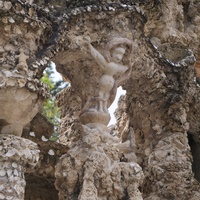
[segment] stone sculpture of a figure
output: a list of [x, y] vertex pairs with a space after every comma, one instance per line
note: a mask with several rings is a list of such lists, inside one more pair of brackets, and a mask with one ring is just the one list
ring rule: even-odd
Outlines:
[[18, 63], [16, 69], [20, 71], [24, 71], [27, 72], [28, 70], [28, 66], [26, 60], [30, 57], [26, 55], [25, 54], [23, 48], [20, 48], [20, 54], [15, 57], [18, 58]]
[[[91, 55], [95, 60], [98, 66], [103, 73], [104, 74], [100, 77], [99, 84], [99, 96], [88, 100], [83, 108], [82, 113], [86, 111], [89, 108], [91, 100], [97, 102], [97, 111], [100, 112], [108, 113], [108, 107], [114, 100], [116, 94], [117, 88], [125, 80], [129, 77], [132, 69], [131, 56], [133, 48], [133, 42], [126, 38], [114, 38], [107, 44], [103, 54], [102, 54], [92, 45], [89, 37], [84, 37], [85, 46]], [[126, 54], [127, 60], [124, 59]]]

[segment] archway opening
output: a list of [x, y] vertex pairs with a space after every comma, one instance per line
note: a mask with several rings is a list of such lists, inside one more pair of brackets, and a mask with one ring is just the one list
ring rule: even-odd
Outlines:
[[111, 118], [110, 122], [109, 122], [108, 126], [113, 125], [116, 123], [115, 112], [118, 107], [118, 102], [121, 95], [125, 95], [126, 94], [126, 90], [123, 90], [121, 86], [119, 87], [118, 87], [116, 96], [114, 101], [111, 106], [110, 106], [108, 110], [110, 114]]

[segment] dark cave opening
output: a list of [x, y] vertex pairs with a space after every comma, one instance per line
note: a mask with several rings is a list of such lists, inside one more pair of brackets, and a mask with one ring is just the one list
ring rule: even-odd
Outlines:
[[53, 200], [58, 200], [58, 192], [55, 187], [54, 185], [55, 179], [52, 180], [46, 179], [42, 177], [32, 175], [28, 174], [25, 174], [26, 185], [25, 190], [25, 200], [48, 200], [46, 199]]
[[190, 146], [193, 159], [192, 166], [192, 170], [194, 174], [194, 176], [200, 183], [200, 143], [195, 141], [193, 138], [193, 135], [192, 134], [188, 134], [188, 138], [189, 146]]

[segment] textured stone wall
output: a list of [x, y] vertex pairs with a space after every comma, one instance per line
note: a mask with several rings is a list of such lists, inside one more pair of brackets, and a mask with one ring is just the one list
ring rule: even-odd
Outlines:
[[[124, 199], [141, 200], [142, 196], [138, 188], [142, 181], [143, 177], [143, 173], [141, 167], [135, 162], [133, 153], [129, 144], [119, 144], [117, 138], [113, 138], [109, 133], [109, 131], [102, 131], [99, 127], [99, 130], [90, 128], [79, 124], [75, 124], [72, 129], [73, 133], [71, 136], [71, 142], [70, 149], [67, 154], [63, 155], [57, 165], [55, 174], [56, 178], [55, 186], [59, 191], [59, 199], [80, 199], [84, 200], [89, 199]], [[122, 156], [122, 152], [125, 152], [130, 158], [123, 162]]]
[[[0, 134], [8, 134], [21, 135], [23, 127], [29, 123], [39, 110], [44, 100], [48, 95], [47, 89], [38, 81], [49, 60], [57, 60], [58, 68], [65, 78], [71, 80], [72, 88], [64, 91], [58, 96], [61, 113], [60, 140], [65, 145], [42, 141], [40, 136], [41, 132], [35, 137], [24, 135], [39, 144], [41, 152], [39, 164], [36, 170], [28, 170], [26, 177], [30, 187], [27, 189], [26, 198], [51, 198], [44, 195], [47, 190], [43, 190], [37, 197], [29, 191], [36, 187], [34, 181], [43, 188], [48, 185], [52, 192], [52, 198], [57, 200], [57, 194], [54, 189], [53, 184], [55, 180], [55, 166], [60, 156], [56, 174], [56, 186], [60, 193], [60, 199], [69, 198], [79, 199], [74, 193], [79, 194], [81, 199], [97, 198], [112, 199], [133, 199], [138, 193], [138, 198], [149, 200], [166, 199], [195, 200], [199, 199], [199, 183], [193, 178], [195, 177], [199, 180], [199, 109], [199, 80], [196, 76], [195, 67], [197, 68], [199, 60], [195, 66], [195, 57], [199, 58], [200, 51], [199, 47], [200, 41], [199, 29], [200, 21], [200, 4], [198, 0], [134, 1], [89, 0], [85, 1], [25, 0], [16, 1], [2, 0], [0, 4], [0, 99], [1, 106], [0, 113]], [[129, 80], [122, 85], [127, 91], [123, 107], [118, 115], [117, 129], [121, 138], [121, 142], [112, 139], [107, 135], [109, 142], [97, 131], [77, 125], [81, 107], [86, 103], [87, 95], [96, 94], [92, 89], [95, 85], [99, 72], [87, 68], [91, 64], [97, 64], [82, 51], [80, 34], [90, 34], [92, 43], [100, 51], [114, 35], [132, 39], [135, 44], [132, 73]], [[21, 174], [21, 168], [20, 164], [12, 166], [3, 160], [1, 164], [2, 168], [0, 172], [1, 180], [6, 180], [5, 172], [20, 178]], [[80, 149], [84, 149], [86, 145], [91, 151], [86, 152], [86, 157], [79, 158]], [[137, 165], [140, 170], [140, 177], [137, 183], [134, 171]], [[24, 191], [20, 189], [12, 193], [22, 199]], [[128, 168], [130, 158], [134, 158], [134, 165], [132, 169]], [[136, 184], [128, 186], [126, 181], [131, 177]], [[140, 193], [137, 187], [142, 183], [142, 170], [144, 174], [143, 185], [140, 186]], [[96, 159], [95, 155], [100, 156], [97, 165], [93, 165]], [[90, 139], [99, 144], [96, 147], [92, 146]], [[116, 172], [121, 172], [122, 177], [118, 176], [114, 179]], [[123, 179], [122, 184], [115, 184], [119, 179]], [[87, 177], [88, 173], [93, 175], [94, 179]], [[104, 175], [108, 167], [110, 173]], [[7, 196], [9, 191], [0, 194]], [[81, 90], [84, 84], [87, 90]], [[116, 152], [113, 156], [108, 152]], [[67, 68], [62, 67], [68, 62]], [[120, 171], [123, 167], [128, 170]], [[115, 190], [110, 189], [115, 185]], [[36, 175], [41, 176], [37, 180]], [[21, 181], [23, 187], [25, 182]], [[89, 191], [87, 185], [91, 186]], [[80, 179], [76, 179], [79, 174]], [[73, 63], [78, 62], [77, 66]], [[67, 193], [68, 197], [64, 197]]]
[[61, 91], [57, 96], [57, 104], [59, 107], [60, 108], [61, 120], [59, 128], [59, 137], [60, 143], [67, 145], [71, 144], [69, 138], [73, 131], [72, 130], [72, 126], [74, 122], [78, 122], [79, 120], [79, 116], [81, 109], [81, 100], [77, 93], [70, 87], [68, 87]]
[[[198, 191], [198, 183], [193, 179], [191, 150], [188, 141], [188, 134], [192, 134], [196, 141], [196, 145], [198, 145], [198, 110], [199, 89], [195, 77], [195, 72], [194, 67], [195, 59], [188, 47], [192, 49], [196, 57], [199, 55], [198, 14], [199, 5], [197, 1], [189, 2], [191, 1], [174, 1], [156, 2], [140, 2], [140, 8], [142, 8], [147, 21], [143, 23], [144, 29], [139, 29], [137, 33], [144, 30], [144, 35], [137, 39], [138, 47], [134, 56], [135, 60], [132, 75], [130, 79], [124, 87], [127, 91], [126, 105], [125, 114], [118, 123], [120, 126], [120, 134], [129, 132], [130, 127], [133, 127], [136, 140], [136, 149], [139, 164], [143, 167], [145, 174], [144, 186], [142, 188], [144, 198], [149, 199], [185, 199], [194, 198], [198, 199], [198, 195], [193, 191]], [[197, 156], [195, 153], [194, 160], [198, 160]], [[122, 121], [126, 118], [126, 122]], [[198, 163], [194, 161], [194, 165]], [[173, 181], [177, 178], [177, 182]]]
[[[186, 46], [190, 47], [197, 56], [199, 52], [199, 35], [197, 34], [199, 13], [195, 12], [199, 9], [199, 2], [164, 1], [166, 2], [158, 4], [153, 7], [154, 11], [150, 10], [151, 4], [143, 8], [148, 17], [148, 21], [145, 25], [145, 34], [147, 35], [159, 54], [157, 55], [152, 52], [154, 59], [152, 61], [152, 54], [147, 53], [153, 51], [143, 43], [140, 49], [142, 55], [136, 64], [139, 72], [137, 78], [134, 72], [132, 78], [126, 86], [128, 95], [127, 102], [128, 111], [130, 118], [130, 123], [134, 128], [135, 132], [138, 160], [142, 166], [146, 177], [144, 184], [143, 195], [153, 199], [159, 198], [164, 199], [192, 199], [192, 195], [197, 187], [196, 182], [192, 180], [192, 162], [191, 150], [188, 143], [188, 138], [187, 134], [192, 134], [194, 138], [199, 138], [197, 130], [194, 130], [199, 126], [197, 121], [198, 111], [199, 88], [195, 80], [194, 59], [184, 64], [174, 65], [184, 60], [186, 55], [183, 50]], [[194, 155], [194, 165], [198, 165], [198, 161], [197, 154]], [[196, 139], [196, 147], [199, 143]], [[197, 171], [193, 165], [194, 172]], [[195, 200], [200, 197], [193, 197]], [[178, 21], [176, 16], [180, 17]], [[165, 63], [163, 58], [167, 59]], [[175, 176], [177, 181], [174, 182]]]
[[24, 199], [24, 195], [26, 182], [25, 182], [24, 178], [24, 174], [27, 168], [33, 168], [37, 163], [39, 159], [39, 151], [37, 145], [33, 142], [29, 140], [11, 135], [0, 135], [0, 146], [1, 150], [0, 157], [0, 183], [1, 187], [0, 198], [3, 199], [13, 199], [20, 200]]

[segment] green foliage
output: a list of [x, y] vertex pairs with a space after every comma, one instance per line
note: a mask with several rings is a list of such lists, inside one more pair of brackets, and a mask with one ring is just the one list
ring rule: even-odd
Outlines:
[[57, 141], [58, 139], [58, 128], [60, 120], [60, 116], [59, 109], [56, 104], [55, 99], [55, 95], [68, 85], [68, 84], [64, 82], [61, 80], [55, 81], [54, 77], [54, 73], [53, 68], [51, 62], [50, 64], [46, 69], [42, 78], [41, 79], [42, 82], [48, 85], [50, 89], [51, 97], [45, 101], [43, 108], [43, 115], [45, 115], [49, 121], [53, 123], [54, 125], [54, 133], [51, 137], [50, 139], [54, 141]]
[[43, 113], [47, 118], [50, 122], [51, 122], [56, 126], [58, 126], [60, 117], [59, 110], [60, 109], [56, 106], [55, 99], [56, 98], [52, 97], [48, 99], [47, 99], [45, 103], [44, 104], [43, 109]]

